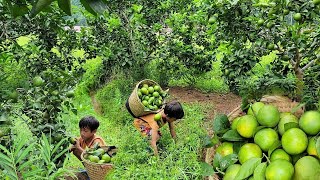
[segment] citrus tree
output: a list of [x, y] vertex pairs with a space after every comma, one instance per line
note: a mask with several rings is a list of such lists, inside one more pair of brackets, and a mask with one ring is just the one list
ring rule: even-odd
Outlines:
[[[247, 75], [257, 62], [259, 57], [266, 55], [273, 51], [278, 55], [272, 63], [272, 71], [275, 75], [285, 77], [291, 72], [296, 77], [295, 88], [296, 98], [301, 100], [308, 86], [306, 79], [306, 75], [311, 76], [317, 76], [317, 68], [319, 65], [319, 42], [318, 44], [319, 32], [318, 26], [319, 20], [319, 11], [318, 2], [306, 0], [292, 1], [285, 0], [264, 2], [242, 0], [244, 1], [224, 1], [215, 3], [212, 7], [212, 14], [219, 27], [215, 29], [215, 33], [220, 40], [228, 41], [230, 52], [224, 56], [223, 64], [224, 72], [232, 86], [236, 86], [238, 78]], [[320, 92], [317, 89], [315, 93]], [[312, 83], [319, 83], [318, 81]]]

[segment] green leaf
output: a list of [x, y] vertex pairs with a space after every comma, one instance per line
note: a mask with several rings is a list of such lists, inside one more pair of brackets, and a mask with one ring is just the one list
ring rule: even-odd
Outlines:
[[88, 11], [92, 14], [94, 15], [101, 14], [108, 8], [107, 4], [105, 3], [101, 0], [89, 0], [91, 1], [85, 0], [80, 0], [80, 1], [87, 11]]
[[68, 147], [67, 149], [65, 149], [59, 153], [59, 154], [54, 157], [52, 161], [54, 162], [61, 156], [69, 151]]
[[29, 160], [25, 162], [18, 167], [18, 171], [22, 171], [25, 169], [23, 168], [29, 167], [34, 163], [35, 159], [27, 159]]
[[214, 171], [212, 166], [205, 162], [200, 162], [200, 168], [201, 168], [200, 172], [202, 176], [210, 176], [214, 174], [216, 172]]
[[222, 139], [228, 141], [243, 141], [246, 139], [242, 137], [237, 131], [238, 130], [231, 130], [227, 131], [224, 135], [223, 133]]
[[43, 169], [36, 169], [34, 170], [29, 171], [25, 173], [23, 173], [24, 180], [25, 179], [27, 179], [31, 177], [36, 177], [34, 176], [44, 171]]
[[295, 112], [299, 110], [304, 106], [305, 106], [305, 103], [300, 103], [299, 105], [291, 109], [291, 113], [294, 114]]
[[213, 124], [213, 129], [216, 135], [217, 134], [221, 134], [227, 131], [230, 127], [230, 123], [228, 119], [227, 115], [223, 114], [219, 114], [215, 116]]
[[318, 137], [316, 141], [316, 150], [318, 155], [320, 155], [320, 137]]
[[64, 138], [60, 140], [59, 143], [57, 143], [51, 153], [52, 154], [54, 154], [60, 147], [65, 141], [68, 141], [68, 138]]
[[222, 158], [221, 154], [217, 153], [216, 153], [213, 160], [213, 167], [216, 168], [220, 168], [220, 163]]
[[241, 180], [247, 178], [252, 175], [257, 166], [261, 163], [261, 158], [252, 158], [243, 163], [239, 171], [236, 176], [235, 180]]
[[7, 162], [12, 163], [12, 159], [11, 159], [7, 156], [4, 154], [0, 152], [0, 161], [1, 159], [0, 163], [5, 162]]
[[12, 5], [8, 8], [10, 8], [10, 11], [12, 15], [14, 18], [20, 16], [24, 15], [24, 14], [28, 13], [29, 10], [27, 6], [25, 5], [21, 5], [15, 4], [13, 5]]
[[260, 164], [259, 164], [254, 171], [253, 175], [254, 179], [255, 180], [265, 180], [265, 173], [267, 165], [267, 164], [268, 163], [264, 162]]
[[71, 10], [71, 0], [58, 0], [58, 4], [59, 8], [63, 10], [64, 12], [70, 16], [72, 15]]
[[33, 142], [32, 144], [31, 144], [25, 149], [23, 151], [20, 155], [21, 156], [16, 156], [16, 162], [17, 164], [21, 162], [20, 161], [24, 159], [34, 147], [33, 148], [34, 144]]
[[211, 138], [209, 136], [205, 136], [203, 144], [203, 147], [208, 148], [212, 147], [215, 145], [211, 142]]
[[5, 147], [0, 144], [0, 149], [4, 151], [6, 154], [10, 154], [10, 151]]
[[237, 162], [238, 160], [238, 156], [235, 154], [229, 154], [229, 155], [222, 157], [219, 164], [221, 165], [219, 166], [222, 171], [224, 171], [231, 165]]
[[50, 5], [53, 1], [54, 0], [37, 0], [37, 1], [33, 6], [31, 12], [31, 17], [34, 17], [36, 15], [45, 8]]
[[281, 142], [282, 141], [278, 140], [274, 142], [271, 146], [268, 151], [268, 157], [270, 158], [271, 155], [273, 151], [280, 147], [281, 146]]
[[285, 123], [284, 126], [284, 130], [286, 131], [292, 128], [298, 128], [299, 126], [299, 124], [295, 122], [287, 122], [289, 123]]

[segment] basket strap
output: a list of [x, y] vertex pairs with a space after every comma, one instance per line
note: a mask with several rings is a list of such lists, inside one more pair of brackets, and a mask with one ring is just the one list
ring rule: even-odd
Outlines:
[[126, 106], [125, 104], [126, 108], [131, 115], [135, 118], [140, 118], [136, 116], [135, 116], [131, 110], [130, 106], [129, 105], [129, 100], [126, 101]]

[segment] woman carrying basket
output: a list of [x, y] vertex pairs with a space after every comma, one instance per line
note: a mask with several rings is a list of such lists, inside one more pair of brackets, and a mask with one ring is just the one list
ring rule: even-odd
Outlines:
[[180, 103], [176, 101], [172, 101], [172, 102], [167, 103], [164, 108], [165, 109], [160, 110], [160, 112], [156, 114], [150, 114], [136, 118], [135, 118], [133, 123], [135, 127], [141, 134], [141, 135], [150, 139], [150, 144], [154, 151], [154, 155], [158, 156], [157, 142], [160, 138], [161, 137], [161, 133], [159, 129], [168, 123], [169, 129], [172, 137], [176, 142], [176, 134], [174, 128], [174, 124], [173, 122], [184, 117], [184, 113], [183, 109]]

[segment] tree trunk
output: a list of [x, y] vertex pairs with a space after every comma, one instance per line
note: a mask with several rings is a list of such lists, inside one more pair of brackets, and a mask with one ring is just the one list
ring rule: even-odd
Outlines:
[[297, 68], [296, 70], [295, 68], [295, 74], [297, 79], [296, 82], [296, 99], [299, 103], [301, 101], [303, 96], [304, 82], [303, 80], [304, 74], [301, 68]]

